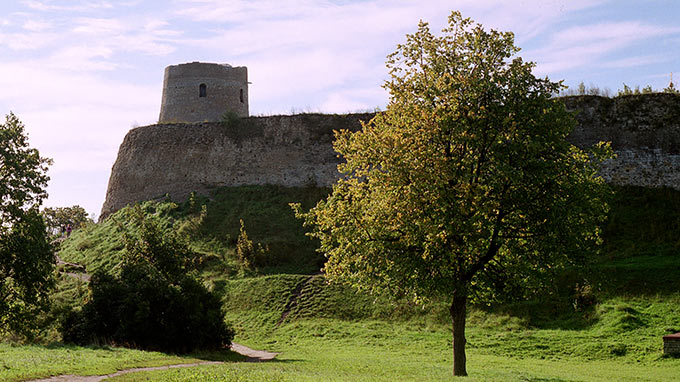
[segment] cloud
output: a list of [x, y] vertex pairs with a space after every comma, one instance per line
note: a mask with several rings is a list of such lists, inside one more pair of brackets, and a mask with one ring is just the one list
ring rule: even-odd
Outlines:
[[175, 0], [164, 2], [133, 0], [24, 0], [19, 12], [0, 15], [0, 89], [0, 107], [15, 110], [26, 123], [33, 144], [55, 159], [49, 201], [62, 204], [87, 204], [88, 210], [99, 211], [117, 148], [128, 129], [138, 121], [142, 124], [153, 123], [158, 116], [163, 66], [198, 60], [248, 66], [251, 85], [249, 90], [251, 113], [289, 113], [291, 108], [328, 112], [345, 112], [383, 107], [389, 97], [380, 86], [387, 75], [384, 60], [422, 20], [428, 21], [435, 34], [444, 27], [452, 8], [491, 29], [515, 32], [518, 46], [528, 48], [521, 55], [538, 63], [538, 70], [551, 75], [581, 68], [601, 67], [609, 70], [647, 65], [666, 56], [651, 51], [622, 55], [637, 45], [663, 37], [672, 38], [678, 29], [636, 20], [584, 24], [579, 17], [593, 7], [616, 6], [617, 2], [589, 0], [527, 0], [505, 1], [475, 0], [256, 0]]
[[382, 99], [381, 106], [386, 103], [388, 96], [387, 91], [381, 88], [371, 88], [363, 88], [333, 92], [327, 96], [321, 105], [321, 109], [327, 112], [336, 113], [361, 112], [368, 111], [374, 111], [379, 105], [375, 103], [375, 99]]
[[[139, 52], [151, 55], [167, 55], [175, 50], [171, 36], [180, 36], [181, 32], [165, 28], [169, 25], [164, 20], [152, 19], [135, 19], [131, 20], [120, 18], [78, 18], [73, 21], [75, 25], [71, 31], [79, 36], [75, 39], [82, 39], [86, 41], [91, 41], [95, 45], [108, 48], [116, 52]], [[140, 24], [144, 26], [140, 29]]]
[[571, 69], [585, 67], [627, 67], [649, 63], [652, 56], [633, 58], [626, 58], [606, 59], [607, 57], [644, 41], [680, 33], [680, 28], [645, 24], [641, 22], [608, 22], [570, 27], [554, 34], [543, 48], [528, 52], [531, 59], [537, 62], [537, 72], [544, 74], [558, 73]]
[[[99, 211], [106, 188], [106, 183], [120, 143], [127, 132], [137, 121], [147, 124], [157, 121], [160, 99], [160, 83], [149, 85], [132, 84], [118, 79], [83, 72], [77, 73], [44, 65], [39, 62], [24, 61], [11, 63], [0, 62], [0, 103], [5, 112], [14, 111], [25, 124], [31, 146], [39, 148], [42, 155], [53, 158], [54, 162], [49, 173], [53, 180], [48, 190], [50, 197], [49, 205], [64, 205], [81, 204], [91, 211]], [[79, 187], [88, 187], [89, 191], [80, 194], [74, 190]], [[53, 199], [62, 194], [63, 199]], [[97, 198], [91, 197], [99, 192]], [[71, 202], [65, 201], [70, 196]]]
[[[179, 18], [203, 25], [200, 31], [175, 41], [182, 50], [198, 48], [203, 51], [220, 47], [214, 56], [237, 65], [248, 65], [253, 83], [251, 97], [276, 110], [285, 112], [293, 101], [288, 95], [296, 94], [295, 99], [308, 99], [316, 97], [309, 106], [325, 111], [335, 111], [336, 105], [351, 105], [338, 95], [345, 88], [360, 88], [370, 84], [378, 88], [387, 74], [384, 64], [386, 56], [404, 39], [405, 34], [414, 32], [419, 20], [429, 21], [435, 33], [445, 26], [451, 9], [460, 9], [464, 16], [472, 16], [476, 21], [499, 30], [512, 30], [524, 40], [540, 35], [571, 13], [599, 5], [601, 1], [583, 0], [565, 1], [551, 0], [512, 2], [488, 1], [434, 1], [418, 2], [402, 0], [373, 0], [350, 2], [298, 0], [290, 1], [266, 0], [256, 2], [241, 0], [226, 2], [215, 0], [178, 0], [171, 13]], [[377, 96], [371, 101], [365, 100], [352, 106], [371, 107], [384, 105], [385, 97]], [[336, 94], [332, 101], [326, 100], [327, 94]], [[286, 106], [276, 104], [283, 101], [290, 103]], [[333, 110], [324, 107], [335, 105]]]
[[39, 11], [50, 11], [73, 12], [83, 12], [100, 9], [112, 9], [113, 5], [109, 2], [105, 1], [89, 1], [85, 0], [77, 1], [60, 1], [59, 5], [53, 5], [54, 1], [48, 0], [41, 1], [35, 0], [26, 0], [21, 2], [31, 9]]
[[0, 48], [4, 47], [14, 51], [39, 51], [47, 47], [51, 47], [54, 42], [58, 40], [58, 37], [51, 33], [27, 33], [23, 32], [15, 33], [4, 33], [0, 32]]
[[661, 62], [667, 61], [671, 58], [658, 55], [645, 55], [643, 56], [636, 56], [606, 61], [602, 62], [602, 66], [608, 68], [627, 68], [643, 66], [654, 64]]
[[30, 32], [42, 32], [51, 28], [52, 27], [51, 23], [46, 22], [44, 21], [32, 20], [28, 20], [24, 23], [23, 28], [26, 30]]
[[103, 46], [91, 46], [84, 45], [78, 46], [65, 47], [49, 57], [46, 64], [51, 68], [66, 70], [89, 71], [110, 71], [122, 67], [120, 63], [109, 60], [114, 52], [111, 48]]

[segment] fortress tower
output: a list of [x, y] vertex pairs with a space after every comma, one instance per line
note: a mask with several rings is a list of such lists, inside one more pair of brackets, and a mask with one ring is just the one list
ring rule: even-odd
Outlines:
[[249, 116], [247, 67], [233, 67], [227, 64], [221, 64], [193, 62], [184, 64], [168, 66], [165, 70], [163, 91], [159, 123], [198, 122], [215, 122], [220, 121], [226, 112], [233, 112], [240, 117], [245, 117]]

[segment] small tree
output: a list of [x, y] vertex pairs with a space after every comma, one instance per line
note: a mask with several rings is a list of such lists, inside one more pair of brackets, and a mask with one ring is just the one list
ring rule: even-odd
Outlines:
[[578, 95], [584, 95], [588, 92], [587, 91], [585, 84], [582, 82], [580, 82], [578, 86]]
[[675, 86], [672, 79], [672, 74], [671, 72], [669, 85], [665, 88], [663, 90], [664, 93], [678, 94], [680, 92]]
[[24, 132], [24, 126], [13, 113], [6, 116], [5, 123], [0, 125], [0, 334], [12, 331], [27, 334], [33, 323], [37, 313], [47, 307], [47, 292], [52, 283], [51, 277], [55, 260], [47, 240], [44, 224], [38, 212], [38, 207], [47, 195], [45, 189], [49, 178], [46, 174], [50, 160], [40, 156], [38, 150], [29, 147], [28, 140]]
[[320, 239], [322, 252], [329, 258], [324, 270], [331, 280], [342, 280], [362, 288], [407, 293], [417, 299], [448, 298], [453, 328], [453, 375], [466, 375], [465, 340], [466, 306], [471, 299], [489, 302], [509, 293], [519, 296], [542, 285], [541, 281], [550, 280], [555, 270], [581, 260], [598, 242], [599, 225], [606, 211], [606, 185], [596, 174], [599, 160], [609, 153], [605, 146], [589, 155], [565, 141], [576, 123], [561, 101], [553, 98], [562, 85], [532, 76], [533, 64], [512, 57], [517, 51], [511, 33], [488, 32], [454, 11], [442, 37], [433, 36], [425, 22], [388, 58], [391, 79], [385, 85], [391, 96], [387, 111], [377, 115], [358, 132], [338, 131], [334, 147], [347, 161], [338, 168], [345, 176], [334, 185], [332, 194], [307, 213], [297, 212], [313, 230], [311, 235]]
[[250, 238], [248, 237], [243, 220], [240, 220], [240, 230], [236, 247], [236, 252], [239, 263], [243, 271], [252, 271], [266, 263], [268, 248], [263, 247], [259, 242], [256, 246]]
[[617, 96], [622, 96], [633, 95], [634, 93], [632, 89], [627, 85], [624, 82], [623, 84], [623, 89], [618, 91]]
[[230, 345], [234, 332], [224, 323], [220, 297], [208, 291], [192, 271], [195, 254], [172, 232], [163, 232], [158, 224], [138, 209], [139, 235], [126, 235], [126, 251], [119, 275], [112, 275], [100, 272], [94, 274], [90, 283], [91, 297], [82, 310], [72, 312], [62, 324], [62, 333], [65, 341], [81, 344], [104, 342], [145, 349], [178, 352], [186, 352], [201, 349], [218, 349]]

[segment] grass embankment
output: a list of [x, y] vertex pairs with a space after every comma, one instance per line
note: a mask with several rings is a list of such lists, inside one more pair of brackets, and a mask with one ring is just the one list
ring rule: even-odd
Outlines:
[[[290, 188], [274, 186], [244, 186], [218, 189], [210, 198], [197, 197], [180, 204], [169, 201], [145, 202], [139, 206], [147, 213], [155, 216], [163, 228], [177, 230], [188, 238], [190, 246], [202, 256], [202, 274], [209, 279], [229, 279], [239, 275], [239, 265], [236, 260], [235, 249], [240, 227], [240, 220], [244, 221], [246, 231], [250, 239], [268, 248], [266, 263], [258, 269], [258, 274], [295, 273], [304, 274], [318, 272], [323, 263], [323, 257], [316, 253], [316, 243], [307, 237], [300, 221], [295, 218], [289, 203], [298, 202], [308, 209], [329, 193], [327, 189], [311, 188]], [[63, 260], [84, 265], [90, 273], [99, 270], [114, 270], [120, 262], [124, 244], [122, 233], [128, 230], [136, 230], [133, 208], [126, 207], [113, 214], [102, 222], [75, 231], [71, 237], [63, 243], [60, 253]]]
[[[298, 200], [308, 207], [325, 194], [324, 190], [265, 187], [242, 187], [223, 190], [211, 200], [200, 199], [179, 205], [169, 202], [143, 204], [145, 210], [156, 214], [166, 225], [190, 234], [192, 247], [202, 254], [204, 276], [224, 298], [226, 317], [238, 331], [236, 341], [257, 348], [281, 352], [278, 361], [258, 365], [239, 363], [120, 376], [116, 380], [243, 380], [283, 380], [442, 380], [450, 378], [451, 357], [449, 320], [446, 301], [422, 307], [387, 297], [361, 295], [346, 287], [326, 284], [322, 276], [313, 274], [318, 268], [318, 256], [313, 253], [314, 243], [307, 239], [287, 204]], [[605, 234], [605, 252], [580, 279], [567, 278], [552, 287], [563, 290], [553, 299], [471, 309], [468, 319], [468, 370], [472, 381], [549, 381], [673, 380], [680, 369], [680, 360], [661, 356], [661, 335], [680, 330], [680, 264], [678, 230], [680, 223], [680, 192], [665, 189], [655, 190], [628, 187], [618, 188]], [[64, 244], [63, 259], [83, 264], [91, 271], [99, 268], [114, 270], [123, 248], [120, 229], [134, 229], [128, 222], [126, 209], [103, 222], [76, 233]], [[269, 246], [270, 263], [255, 273], [241, 272], [233, 252], [241, 218], [251, 239]], [[64, 283], [59, 295], [65, 302], [81, 295], [76, 290], [84, 286], [72, 280], [70, 287]], [[201, 205], [205, 203], [207, 212], [201, 216]]]

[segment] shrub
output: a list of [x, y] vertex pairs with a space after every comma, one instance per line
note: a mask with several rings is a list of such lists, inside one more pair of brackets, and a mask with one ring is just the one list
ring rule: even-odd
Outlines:
[[229, 346], [233, 337], [233, 331], [224, 323], [219, 297], [209, 292], [191, 271], [194, 254], [174, 233], [163, 233], [157, 224], [140, 211], [140, 233], [138, 237], [126, 236], [126, 252], [119, 276], [100, 272], [94, 273], [90, 283], [90, 299], [81, 310], [65, 315], [61, 330], [64, 341], [78, 344], [107, 343], [150, 350], [185, 352], [201, 349], [211, 350]]
[[240, 118], [236, 112], [232, 111], [228, 111], [223, 114], [221, 118], [221, 122], [224, 127], [231, 128], [237, 128], [240, 122]]
[[260, 267], [267, 265], [268, 255], [269, 249], [264, 247], [259, 242], [256, 247], [252, 240], [250, 240], [245, 230], [245, 226], [243, 220], [240, 220], [240, 231], [236, 245], [236, 251], [238, 259], [243, 271], [249, 270], [253, 271]]

